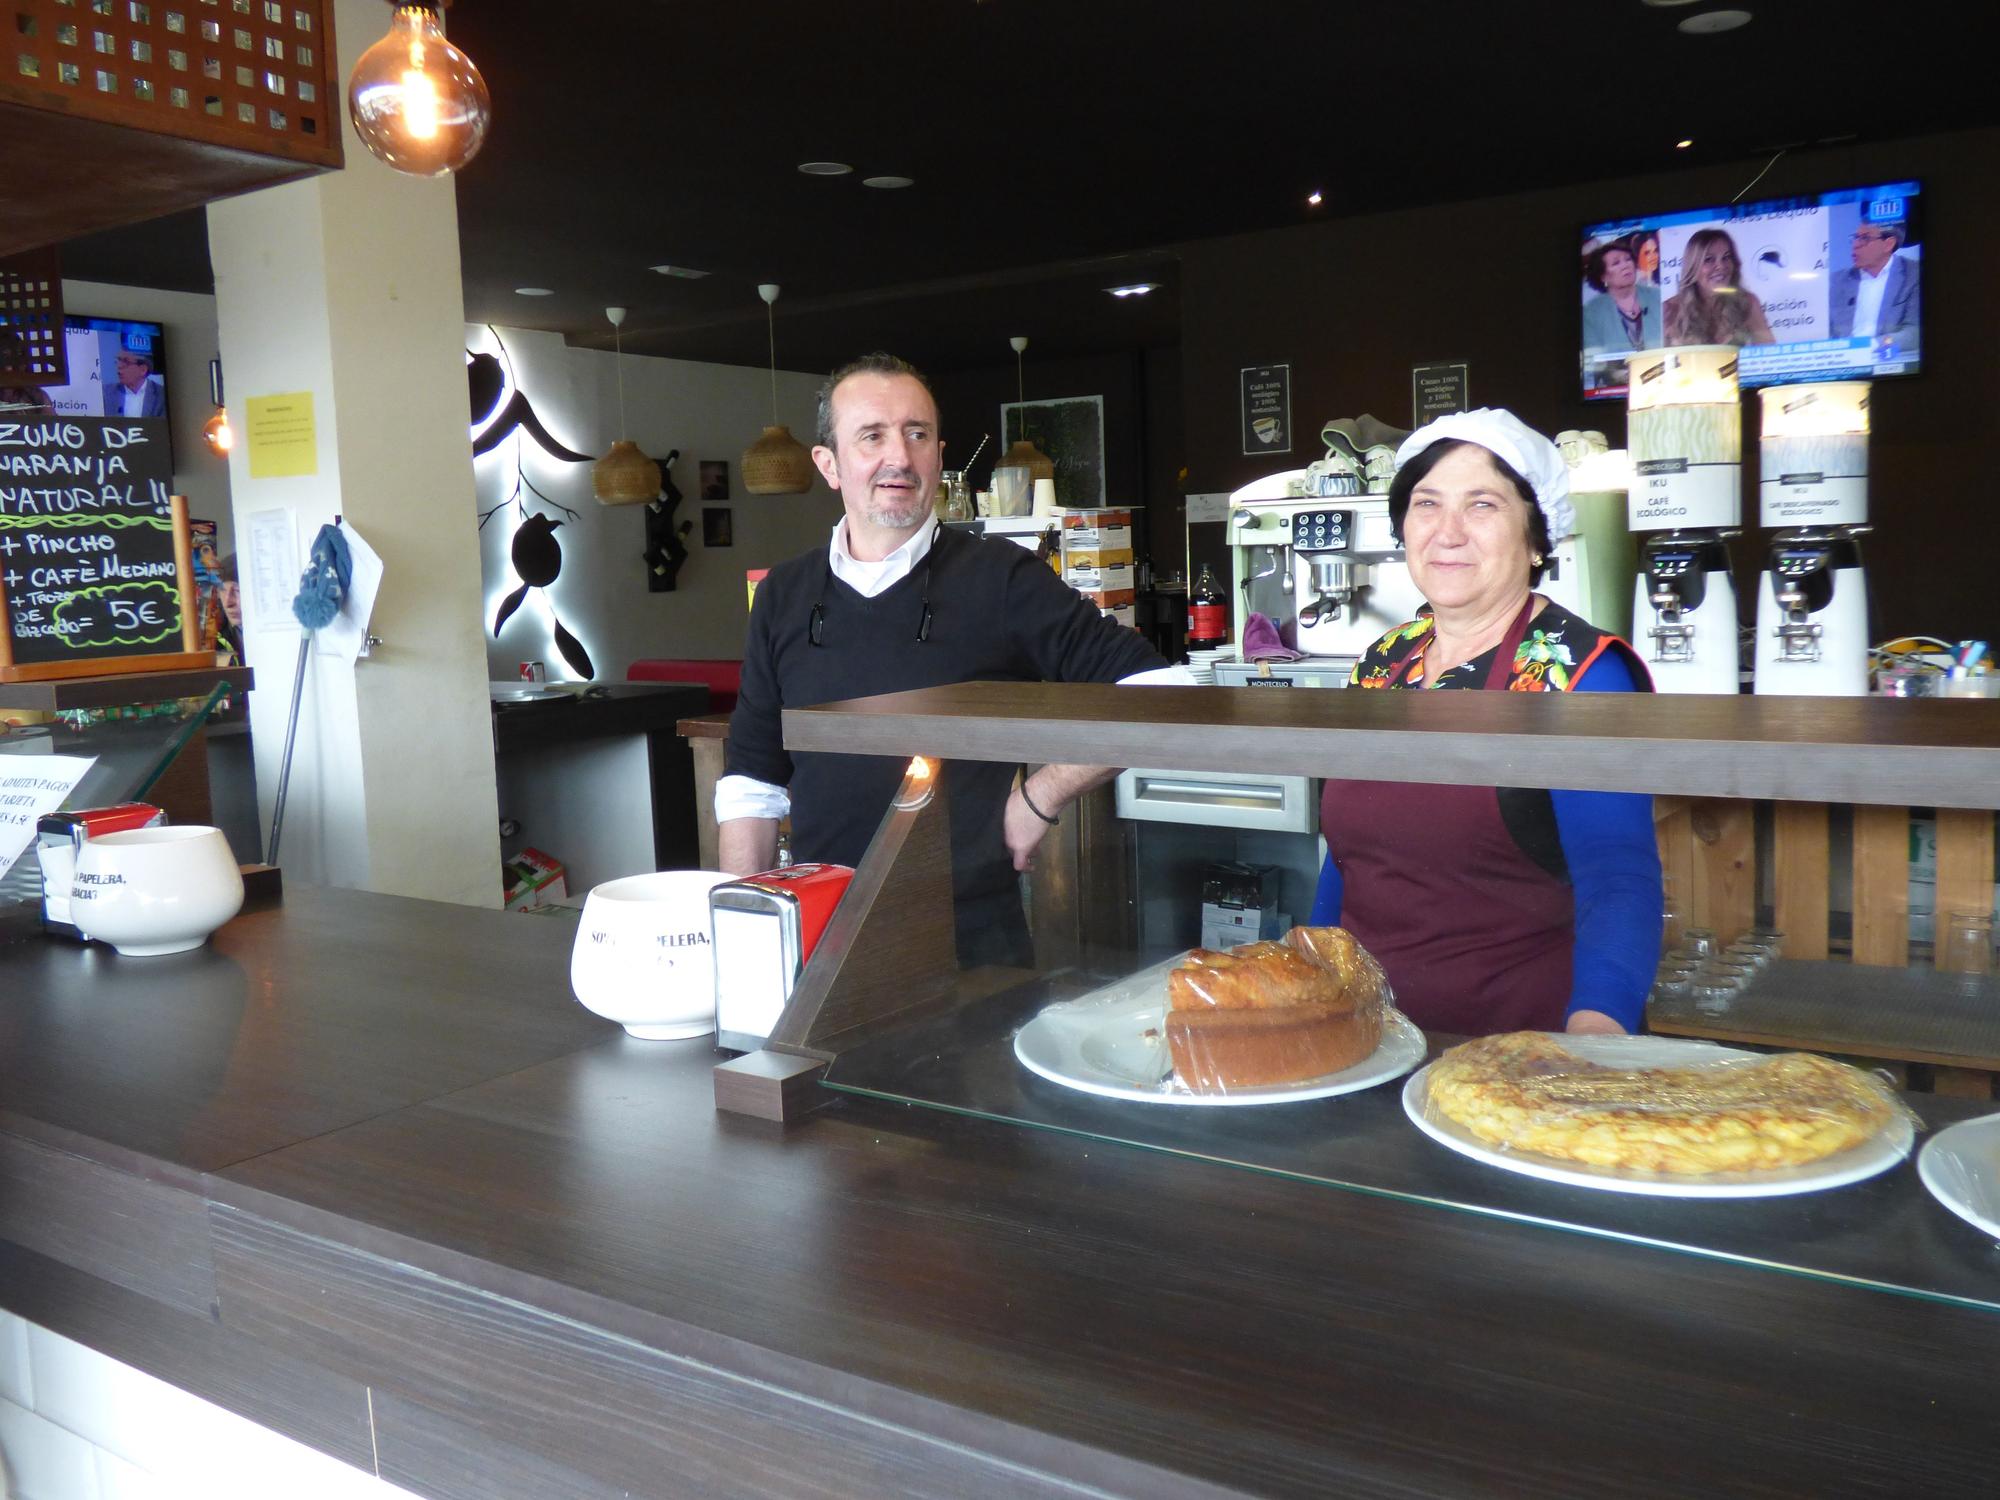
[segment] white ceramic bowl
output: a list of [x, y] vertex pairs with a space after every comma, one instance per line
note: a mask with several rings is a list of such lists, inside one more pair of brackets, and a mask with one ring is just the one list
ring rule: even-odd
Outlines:
[[239, 867], [223, 833], [215, 827], [186, 825], [143, 828], [105, 834], [86, 841], [77, 852], [70, 916], [85, 936], [108, 943], [124, 956], [151, 956], [192, 950], [240, 910], [245, 895]]
[[663, 871], [623, 878], [595, 886], [586, 898], [571, 961], [571, 984], [576, 997], [590, 1011], [623, 1026], [631, 1036], [649, 1040], [696, 1037], [713, 1031], [715, 1022], [715, 987], [708, 891], [731, 877], [718, 871]]

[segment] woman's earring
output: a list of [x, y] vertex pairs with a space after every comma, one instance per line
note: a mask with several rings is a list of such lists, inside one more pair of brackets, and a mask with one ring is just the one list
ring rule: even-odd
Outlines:
[[1545, 560], [1543, 554], [1539, 553], [1532, 554], [1532, 562], [1534, 566], [1542, 566]]

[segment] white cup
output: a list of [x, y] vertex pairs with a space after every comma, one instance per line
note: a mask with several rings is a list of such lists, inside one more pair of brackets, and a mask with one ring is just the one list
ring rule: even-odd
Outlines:
[[106, 942], [124, 956], [156, 956], [195, 949], [242, 908], [244, 890], [239, 867], [225, 837], [218, 828], [196, 825], [146, 827], [105, 834], [86, 840], [78, 850], [70, 898], [70, 918], [85, 936]]
[[715, 985], [708, 891], [732, 876], [700, 870], [655, 872], [611, 881], [594, 887], [586, 898], [572, 955], [570, 975], [574, 995], [589, 1011], [622, 1025], [631, 1036], [647, 1040], [687, 1038], [711, 1033], [715, 1023]]
[[1053, 515], [1058, 509], [1055, 483], [1052, 478], [1034, 480], [1033, 515]]

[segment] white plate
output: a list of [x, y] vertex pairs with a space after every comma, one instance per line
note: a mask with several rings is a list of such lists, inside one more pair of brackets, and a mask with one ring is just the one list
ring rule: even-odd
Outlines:
[[[1598, 1190], [1677, 1198], [1755, 1198], [1819, 1191], [1860, 1181], [1888, 1170], [1906, 1157], [1915, 1139], [1911, 1122], [1900, 1114], [1876, 1136], [1854, 1148], [1803, 1166], [1710, 1174], [1696, 1178], [1640, 1170], [1600, 1168], [1533, 1153], [1497, 1149], [1449, 1119], [1429, 1117], [1426, 1107], [1429, 1074], [1433, 1063], [1411, 1076], [1403, 1091], [1403, 1106], [1412, 1123], [1440, 1144], [1486, 1164], [1539, 1179]], [[1562, 1044], [1581, 1058], [1648, 1068], [1678, 1067], [1755, 1054], [1698, 1041], [1667, 1038], [1640, 1038], [1645, 1048], [1635, 1057], [1634, 1038], [1561, 1036]]]
[[1964, 1121], [1947, 1128], [1928, 1141], [1918, 1158], [1918, 1173], [1926, 1188], [1949, 1210], [1993, 1237], [2000, 1240], [2000, 1114]]
[[1027, 1069], [1056, 1084], [1103, 1097], [1147, 1103], [1189, 1106], [1243, 1106], [1285, 1103], [1340, 1095], [1391, 1081], [1421, 1061], [1426, 1050], [1422, 1032], [1398, 1012], [1393, 1012], [1376, 1052], [1345, 1070], [1293, 1083], [1217, 1094], [1195, 1094], [1165, 1085], [1172, 1064], [1163, 1031], [1165, 977], [1186, 955], [1181, 955], [1075, 1000], [1050, 1005], [1015, 1035], [1015, 1056]]

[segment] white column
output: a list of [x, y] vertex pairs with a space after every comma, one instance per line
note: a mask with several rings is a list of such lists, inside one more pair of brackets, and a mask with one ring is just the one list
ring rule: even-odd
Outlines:
[[[468, 433], [462, 293], [453, 180], [408, 178], [378, 163], [354, 135], [341, 101], [327, 102], [345, 135], [346, 170], [212, 204], [208, 216], [222, 354], [232, 417], [247, 439], [247, 401], [255, 396], [310, 392], [317, 426], [317, 472], [302, 477], [252, 478], [247, 440], [231, 456], [232, 509], [245, 597], [246, 652], [260, 682], [251, 699], [260, 803], [267, 844], [301, 635], [279, 610], [257, 612], [249, 573], [257, 514], [289, 513], [299, 549], [282, 597], [288, 605], [309, 543], [320, 525], [342, 515], [382, 557], [386, 569], [371, 628], [385, 643], [354, 667], [316, 652], [308, 664], [279, 861], [296, 879], [483, 905], [499, 904], [500, 865], [473, 470]], [[335, 17], [341, 77], [388, 26], [388, 9], [376, 0], [337, 0]]]

